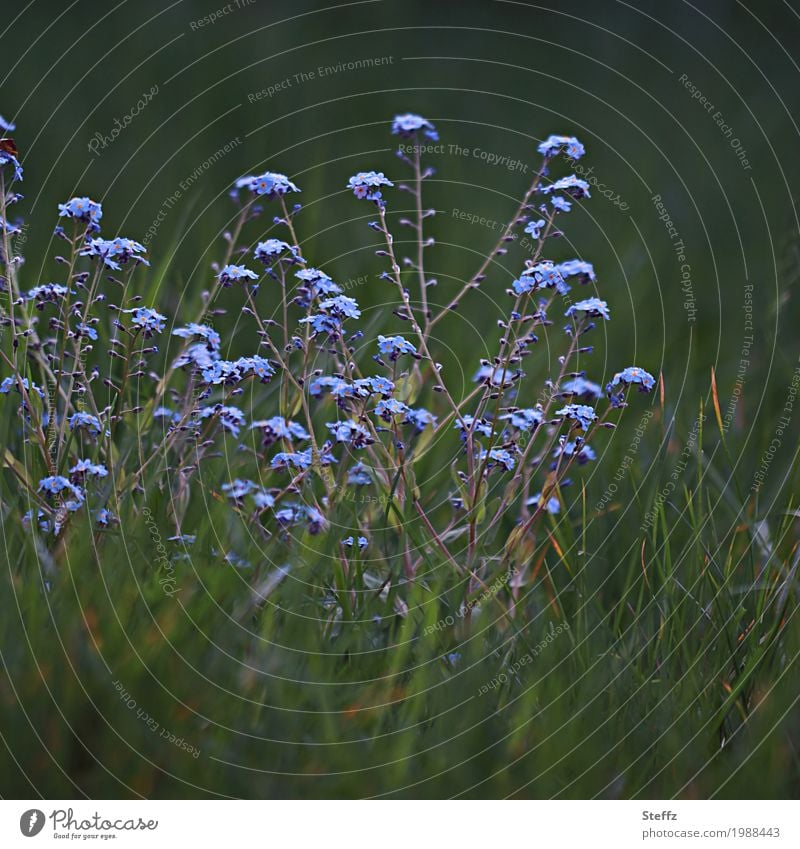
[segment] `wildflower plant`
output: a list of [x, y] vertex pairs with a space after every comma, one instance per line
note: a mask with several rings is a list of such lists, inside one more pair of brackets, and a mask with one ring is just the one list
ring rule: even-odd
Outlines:
[[[490, 572], [522, 568], [535, 550], [540, 526], [570, 513], [566, 491], [578, 469], [596, 460], [602, 431], [614, 426], [631, 390], [652, 391], [655, 379], [641, 367], [625, 367], [605, 381], [591, 366], [591, 334], [614, 313], [610, 292], [572, 299], [573, 286], [597, 288], [595, 269], [585, 260], [556, 258], [564, 216], [590, 197], [588, 184], [574, 175], [550, 176], [564, 158], [579, 159], [586, 149], [574, 136], [551, 136], [539, 145], [540, 165], [496, 244], [467, 281], [436, 305], [426, 265], [433, 213], [424, 203], [425, 184], [435, 172], [421, 161], [422, 144], [398, 149], [396, 174], [364, 169], [340, 183], [373, 208], [369, 225], [386, 293], [387, 332], [368, 338], [361, 305], [336, 282], [335, 269], [316, 268], [298, 233], [301, 189], [285, 175], [270, 171], [237, 179], [230, 195], [239, 212], [217, 263], [208, 273], [208, 292], [199, 315], [180, 317], [138, 295], [149, 262], [145, 246], [131, 238], [102, 235], [109, 216], [91, 197], [70, 198], [59, 205], [56, 237], [65, 245], [50, 282], [23, 281], [8, 217], [24, 172], [16, 155], [0, 153], [2, 321], [2, 403], [14, 407], [16, 428], [6, 464], [26, 498], [18, 519], [55, 546], [84, 515], [99, 533], [114, 533], [118, 516], [139, 514], [142, 493], [154, 485], [211, 490], [261, 538], [301, 565], [309, 538], [331, 536], [336, 565], [325, 585], [349, 616], [375, 582], [420, 580], [434, 551], [456, 578], [461, 604], [493, 578]], [[458, 395], [456, 378], [437, 360], [437, 342], [452, 315], [477, 287], [490, 288], [506, 306], [492, 354], [474, 363], [474, 387]], [[223, 336], [213, 323], [214, 305], [224, 289], [239, 302], [248, 354], [228, 360]], [[390, 131], [405, 141], [439, 139], [434, 123], [416, 114], [396, 115]], [[519, 227], [535, 245], [509, 285], [496, 262], [513, 242]], [[422, 483], [427, 447], [434, 441], [446, 445], [451, 464]], [[184, 527], [184, 510], [171, 512], [175, 540], [195, 536], [200, 528]], [[411, 231], [412, 256], [399, 256], [394, 231], [399, 226]], [[204, 473], [222, 453], [228, 458], [227, 478], [218, 481]], [[410, 217], [398, 198], [411, 197]]]

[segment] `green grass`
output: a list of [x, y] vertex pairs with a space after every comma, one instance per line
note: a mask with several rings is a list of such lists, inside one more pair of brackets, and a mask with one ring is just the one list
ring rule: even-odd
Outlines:
[[[740, 500], [709, 418], [676, 488], [643, 532], [643, 518], [677, 465], [685, 440], [670, 432], [657, 409], [637, 458], [601, 515], [594, 515], [593, 481], [585, 493], [586, 527], [579, 512], [542, 530], [520, 570], [522, 581], [512, 609], [507, 586], [492, 601], [469, 621], [454, 614], [458, 577], [415, 523], [409, 528], [426, 550], [426, 574], [405, 583], [400, 556], [344, 577], [316, 537], [303, 554], [248, 538], [236, 516], [205, 486], [187, 508], [201, 531], [189, 557], [175, 562], [178, 593], [164, 593], [152, 535], [142, 520], [123, 515], [121, 530], [99, 533], [77, 525], [52, 555], [19, 529], [13, 510], [2, 517], [8, 567], [0, 584], [3, 673], [0, 684], [6, 764], [0, 783], [2, 795], [321, 797], [405, 796], [636, 797], [792, 797], [800, 790], [798, 763], [796, 554], [795, 520], [778, 510], [759, 516], [751, 498]], [[167, 495], [152, 488], [145, 497], [165, 540]], [[231, 550], [251, 564], [236, 568], [222, 559]]]

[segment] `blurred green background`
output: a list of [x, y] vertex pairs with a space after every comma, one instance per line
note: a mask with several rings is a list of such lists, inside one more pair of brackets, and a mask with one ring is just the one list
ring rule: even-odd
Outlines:
[[[435, 123], [445, 149], [427, 160], [436, 170], [427, 201], [439, 214], [429, 225], [438, 245], [427, 254], [441, 304], [469, 278], [498, 236], [488, 227], [460, 220], [455, 210], [505, 223], [537, 167], [536, 144], [552, 132], [578, 135], [588, 155], [581, 162], [607, 188], [563, 217], [564, 238], [552, 242], [549, 259], [592, 261], [614, 317], [599, 339], [589, 376], [604, 384], [621, 367], [634, 363], [664, 377], [664, 412], [650, 426], [638, 457], [639, 473], [646, 481], [672, 422], [679, 454], [702, 397], [708, 405], [712, 368], [715, 369], [722, 415], [731, 410], [730, 448], [745, 493], [773, 436], [798, 356], [796, 286], [800, 272], [795, 196], [798, 183], [799, 15], [782, 2], [418, 2], [392, 0], [327, 5], [299, 1], [234, 3], [214, 22], [202, 21], [221, 7], [194, 2], [36, 3], [7, 12], [1, 26], [0, 113], [18, 124], [15, 135], [25, 169], [25, 286], [47, 281], [57, 202], [85, 193], [104, 204], [103, 233], [148, 240], [161, 310], [184, 319], [194, 312], [235, 210], [225, 195], [238, 176], [270, 169], [285, 172], [304, 190], [297, 224], [306, 257], [341, 282], [368, 276], [351, 293], [372, 318], [388, 299], [367, 210], [344, 188], [356, 170], [381, 169], [391, 178], [400, 172], [388, 123], [396, 112], [417, 111]], [[207, 762], [197, 791], [235, 794], [367, 795], [365, 776], [337, 777], [322, 749], [343, 738], [338, 720], [325, 716], [329, 693], [288, 684], [273, 701], [322, 712], [308, 733], [302, 719], [273, 710], [274, 738], [301, 740], [315, 755], [301, 758], [305, 771], [329, 774], [320, 780], [282, 778], [297, 769], [297, 760], [276, 742], [272, 777], [225, 769], [225, 743], [214, 750], [220, 761]], [[564, 705], [553, 707], [552, 730], [566, 749], [585, 747], [598, 776], [582, 774], [582, 761], [520, 793], [626, 795], [628, 792], [704, 794], [721, 783], [682, 790], [694, 767], [674, 765], [650, 787], [653, 760], [637, 764], [628, 783], [622, 777], [629, 765], [592, 749], [596, 726], [578, 716], [564, 731]], [[505, 289], [522, 266], [524, 251], [514, 244], [464, 310], [441, 324], [442, 357], [450, 373], [462, 367], [465, 385], [497, 336]], [[471, 724], [462, 739], [416, 762], [422, 776], [442, 771], [464, 752], [479, 752], [456, 787], [462, 792], [512, 759], [531, 742], [521, 730], [507, 739], [496, 728], [491, 733], [509, 747], [499, 761], [483, 748], [497, 741], [481, 737]], [[788, 492], [795, 490], [796, 412], [750, 516], [781, 520]], [[797, 749], [783, 737], [771, 756], [762, 747], [747, 769], [774, 773], [774, 780], [751, 792], [785, 794], [797, 791]], [[600, 565], [629, 556], [646, 503], [597, 533]], [[106, 786], [88, 751], [68, 742], [75, 786], [54, 777], [50, 788], [65, 795], [78, 790], [102, 796], [124, 791]], [[618, 468], [641, 411], [631, 411], [620, 430], [610, 435], [606, 459], [587, 474], [590, 504], [601, 498], [609, 471]], [[605, 696], [627, 654], [609, 637], [591, 647], [609, 662], [581, 684]], [[176, 710], [155, 681], [168, 679], [179, 660], [160, 654], [154, 671], [139, 678], [151, 704]], [[672, 716], [668, 702], [638, 728], [635, 720], [649, 710], [632, 701], [633, 752], [646, 752], [652, 731]], [[428, 733], [434, 751], [438, 732], [424, 725], [437, 711], [459, 711], [457, 694], [436, 695], [406, 721]], [[214, 715], [214, 734], [224, 737], [218, 692], [197, 679], [190, 705], [203, 716]], [[191, 786], [125, 770], [134, 793], [193, 793]], [[122, 588], [114, 603], [130, 605], [129, 641], [148, 642], [149, 614], [137, 619], [137, 593]], [[352, 725], [352, 749], [336, 747], [339, 769], [365, 755], [359, 744], [384, 727]], [[47, 758], [29, 730], [14, 782], [34, 763], [46, 774]], [[237, 578], [218, 574], [211, 560], [209, 586], [223, 604], [234, 596]], [[116, 138], [93, 152], [91, 140], [107, 135], [157, 86], [151, 100]], [[524, 783], [524, 764], [483, 789], [493, 795], [510, 793]], [[376, 791], [389, 791], [404, 782], [402, 759], [381, 774]], [[230, 726], [256, 722], [257, 708], [244, 697], [230, 716]], [[193, 626], [165, 607], [160, 625], [177, 629], [190, 643]], [[548, 714], [542, 718], [540, 764], [557, 761], [562, 748], [548, 749]], [[373, 680], [383, 672], [379, 658], [349, 673], [353, 680]], [[283, 669], [291, 647], [257, 656], [270, 669]], [[45, 616], [36, 591], [14, 584], [30, 605], [26, 616]], [[418, 739], [407, 730], [389, 759], [411, 756]], [[97, 718], [83, 710], [81, 690], [70, 690], [87, 736]], [[737, 387], [743, 342], [752, 334], [751, 362]], [[256, 703], [264, 694], [243, 672], [235, 679]], [[211, 720], [193, 721], [194, 739], [212, 739]], [[297, 679], [331, 673], [317, 656]], [[680, 236], [672, 238], [652, 197], [658, 195]], [[753, 330], [745, 326], [745, 287], [752, 284]], [[237, 634], [216, 635], [240, 657], [245, 650]], [[254, 769], [263, 762], [244, 740], [232, 760], [252, 755]], [[439, 796], [451, 789], [443, 778], [418, 792]], [[721, 503], [730, 497], [726, 469], [717, 474]], [[69, 598], [54, 619], [69, 633]], [[390, 198], [391, 214], [403, 214], [404, 194]], [[763, 723], [770, 729], [797, 686]], [[471, 706], [476, 722], [492, 715], [485, 704]], [[194, 761], [177, 767], [184, 781], [191, 781]], [[8, 710], [24, 695], [5, 688]], [[617, 496], [624, 504], [634, 487], [626, 481]], [[55, 681], [70, 673], [54, 658]], [[106, 692], [107, 710], [118, 709], [115, 692]], [[121, 737], [143, 732], [133, 719]], [[268, 634], [281, 610], [259, 625]], [[680, 726], [673, 733], [677, 744], [690, 735]], [[676, 259], [676, 240], [683, 241], [685, 260]], [[71, 557], [71, 572], [90, 552]], [[328, 706], [346, 711], [349, 696]], [[174, 728], [190, 714], [171, 714]], [[213, 616], [213, 604], [204, 598], [204, 615]], [[164, 602], [151, 586], [151, 605]], [[564, 687], [552, 684], [556, 704]]]

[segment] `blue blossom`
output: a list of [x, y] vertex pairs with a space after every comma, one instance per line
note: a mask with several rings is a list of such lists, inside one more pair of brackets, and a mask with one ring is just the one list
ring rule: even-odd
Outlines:
[[102, 464], [96, 464], [87, 459], [80, 459], [69, 470], [70, 474], [78, 477], [82, 477], [86, 476], [98, 478], [106, 477], [109, 474], [107, 468]]
[[516, 461], [510, 450], [498, 448], [493, 448], [488, 450], [482, 448], [478, 456], [480, 461], [486, 460], [489, 468], [499, 465], [503, 466], [507, 471], [511, 471], [515, 468]]
[[254, 256], [266, 266], [273, 264], [278, 259], [285, 259], [291, 262], [305, 263], [305, 260], [300, 255], [295, 247], [282, 240], [272, 238], [265, 241], [258, 243], [254, 251]]
[[115, 524], [119, 521], [116, 515], [111, 511], [106, 508], [102, 508], [96, 512], [96, 518], [97, 524], [101, 527], [107, 527], [111, 524]]
[[361, 316], [361, 312], [355, 299], [342, 295], [336, 295], [334, 297], [320, 301], [319, 306], [320, 310], [340, 318], [351, 318], [356, 319]]
[[557, 211], [566, 213], [570, 211], [572, 207], [572, 203], [559, 195], [553, 195], [551, 198], [551, 204]]
[[438, 141], [440, 136], [431, 122], [419, 115], [411, 113], [395, 115], [392, 125], [392, 134], [399, 135], [404, 138], [409, 138], [417, 131], [422, 130], [425, 136], [432, 141]]
[[592, 264], [578, 259], [574, 259], [560, 263], [556, 267], [557, 270], [565, 280], [572, 277], [578, 277], [578, 283], [585, 284], [596, 281], [596, 275]]
[[271, 378], [275, 373], [275, 369], [269, 360], [258, 355], [238, 358], [237, 364], [245, 376], [253, 375], [263, 384], [268, 383]]
[[360, 172], [350, 178], [348, 182], [348, 188], [352, 189], [355, 196], [360, 199], [365, 199], [373, 201], [380, 201], [382, 196], [380, 189], [383, 186], [391, 187], [395, 184], [388, 180], [382, 172], [368, 171], [370, 172]]
[[555, 448], [553, 453], [555, 457], [563, 456], [568, 457], [575, 455], [579, 464], [583, 465], [596, 459], [596, 455], [591, 446], [584, 444], [580, 438], [573, 441], [568, 441], [565, 437], [561, 437], [560, 441], [560, 445]]
[[273, 507], [275, 503], [275, 496], [268, 492], [261, 490], [253, 492], [251, 497], [256, 508], [262, 510]]
[[407, 405], [395, 399], [390, 398], [388, 399], [382, 399], [376, 404], [373, 413], [388, 422], [391, 422], [395, 416], [402, 416], [407, 417], [410, 409]]
[[389, 357], [392, 362], [396, 361], [401, 355], [406, 354], [416, 356], [417, 350], [415, 346], [403, 337], [398, 335], [389, 337], [378, 335], [378, 348], [380, 353]]
[[219, 355], [215, 349], [210, 350], [206, 344], [198, 343], [191, 346], [177, 357], [173, 363], [173, 368], [183, 368], [187, 366], [192, 366], [201, 371], [212, 367], [213, 363], [219, 360]]
[[96, 417], [90, 414], [83, 412], [75, 412], [68, 420], [68, 425], [72, 431], [80, 430], [84, 430], [94, 437], [100, 435], [102, 428], [100, 420]]
[[67, 495], [68, 499], [64, 502], [67, 509], [71, 512], [78, 510], [83, 504], [85, 499], [85, 494], [80, 488], [65, 477], [59, 475], [55, 475], [44, 478], [40, 480], [38, 490], [50, 496], [57, 496], [63, 493]]
[[285, 440], [291, 442], [295, 440], [309, 440], [311, 435], [299, 424], [293, 421], [289, 421], [280, 416], [275, 416], [269, 419], [255, 421], [250, 424], [250, 429], [261, 431], [264, 445], [268, 446], [280, 440]]
[[381, 376], [371, 376], [354, 381], [353, 388], [356, 394], [363, 398], [373, 394], [378, 394], [384, 397], [390, 396], [395, 387], [394, 383], [390, 380]]
[[349, 469], [347, 485], [360, 486], [368, 485], [372, 483], [372, 477], [367, 467], [361, 463], [357, 463]]
[[210, 350], [217, 351], [221, 342], [219, 334], [211, 327], [193, 322], [184, 327], [177, 328], [172, 331], [172, 335], [188, 339], [197, 338], [203, 339]]
[[542, 506], [547, 512], [553, 515], [559, 514], [561, 510], [561, 505], [559, 501], [555, 496], [550, 496], [544, 503], [542, 500], [542, 493], [537, 493], [526, 501], [526, 505], [538, 507]]
[[320, 270], [315, 268], [306, 268], [296, 272], [295, 276], [305, 284], [308, 284], [308, 289], [312, 297], [318, 297], [321, 295], [337, 295], [343, 292], [342, 288], [331, 279], [327, 274]]
[[602, 397], [602, 388], [597, 384], [584, 378], [586, 377], [579, 376], [564, 382], [561, 386], [561, 394], [566, 396], [587, 397], [596, 399]]
[[274, 172], [266, 172], [260, 175], [240, 178], [236, 183], [236, 188], [246, 188], [259, 196], [266, 196], [273, 199], [291, 192], [296, 193], [301, 191], [286, 175]]
[[38, 395], [41, 399], [45, 399], [45, 392], [35, 382], [31, 381], [27, 378], [22, 378], [19, 380], [15, 377], [6, 377], [0, 383], [0, 394], [8, 394], [12, 389], [20, 393], [20, 381], [25, 392], [28, 393], [33, 392]]
[[418, 432], [422, 432], [429, 424], [434, 430], [437, 425], [437, 417], [427, 410], [423, 408], [409, 409], [403, 423], [409, 423], [414, 425]]
[[75, 337], [85, 337], [93, 341], [98, 340], [98, 332], [90, 325], [82, 322], [77, 324], [74, 333]]
[[16, 129], [16, 125], [12, 122], [8, 121], [0, 114], [0, 132], [4, 133], [8, 133], [12, 132]]
[[213, 417], [217, 417], [223, 430], [229, 433], [235, 437], [238, 437], [241, 428], [245, 426], [246, 422], [245, 416], [238, 408], [231, 406], [226, 406], [219, 404], [211, 405], [200, 409], [197, 414], [200, 420], [204, 420]]
[[159, 419], [164, 418], [174, 424], [180, 423], [182, 416], [177, 412], [172, 410], [164, 406], [156, 408], [153, 412], [153, 419]]
[[348, 547], [352, 547], [357, 544], [358, 548], [362, 550], [367, 547], [368, 543], [368, 539], [363, 536], [358, 536], [356, 541], [352, 535], [342, 540], [342, 544]]
[[512, 285], [514, 292], [518, 295], [554, 287], [562, 295], [569, 291], [569, 287], [565, 282], [558, 268], [551, 261], [544, 261], [524, 269], [521, 277], [514, 281]]
[[494, 386], [510, 386], [512, 382], [512, 378], [521, 373], [517, 371], [512, 372], [502, 367], [497, 367], [490, 365], [483, 365], [478, 370], [473, 377], [473, 382], [489, 382]]
[[9, 164], [13, 165], [14, 173], [14, 179], [21, 181], [23, 180], [23, 169], [15, 155], [3, 150], [0, 150], [0, 167]]
[[531, 235], [534, 240], [538, 240], [540, 237], [542, 228], [544, 228], [546, 223], [544, 219], [538, 219], [538, 220], [529, 222], [525, 228], [524, 232]]
[[556, 415], [562, 418], [575, 421], [585, 432], [589, 427], [598, 418], [593, 408], [587, 405], [573, 404], [569, 404], [556, 412]]
[[100, 237], [89, 240], [80, 252], [80, 256], [99, 257], [106, 267], [119, 271], [123, 265], [132, 260], [136, 263], [140, 263], [149, 266], [149, 262], [140, 255], [146, 253], [146, 248], [140, 243], [125, 237], [117, 237], [108, 241]]
[[223, 484], [221, 488], [228, 498], [239, 501], [256, 489], [260, 487], [251, 480], [235, 478], [232, 482]]
[[244, 266], [240, 265], [228, 264], [218, 273], [218, 278], [224, 287], [230, 287], [234, 282], [243, 281], [249, 279], [258, 280], [258, 275]]
[[342, 421], [332, 422], [326, 423], [326, 427], [330, 430], [336, 441], [350, 444], [355, 449], [363, 448], [371, 444], [375, 441], [367, 427], [357, 422], [344, 420]]
[[341, 333], [342, 327], [341, 321], [336, 317], [321, 313], [317, 313], [300, 319], [298, 323], [305, 324], [310, 324], [313, 335], [326, 333], [333, 337], [337, 337]]
[[484, 418], [475, 419], [472, 415], [464, 415], [461, 420], [455, 422], [454, 427], [460, 431], [462, 441], [466, 441], [467, 433], [465, 427], [471, 430], [473, 434], [477, 434], [482, 435], [488, 438], [492, 437], [492, 422]]
[[527, 432], [531, 432], [541, 425], [544, 417], [541, 409], [532, 408], [514, 410], [500, 417], [501, 419], [509, 421], [512, 426], [519, 430]]
[[100, 230], [99, 223], [103, 214], [101, 205], [87, 197], [75, 197], [64, 203], [59, 203], [59, 217], [66, 217], [82, 221], [88, 225], [90, 230], [95, 232]]
[[155, 334], [163, 331], [167, 317], [158, 312], [154, 309], [145, 307], [138, 307], [133, 309], [123, 311], [132, 314], [132, 324], [136, 327], [141, 329], [145, 338], [150, 338]]
[[552, 156], [564, 151], [569, 158], [577, 160], [585, 154], [585, 150], [584, 145], [573, 136], [554, 135], [550, 135], [546, 140], [539, 144], [538, 149], [539, 153], [546, 156]]
[[66, 286], [55, 283], [48, 283], [39, 285], [29, 290], [25, 296], [28, 301], [35, 301], [36, 309], [43, 310], [45, 303], [56, 303], [65, 297], [69, 291]]
[[287, 504], [275, 513], [276, 520], [283, 525], [293, 525], [302, 522], [306, 524], [307, 529], [310, 534], [315, 535], [321, 532], [326, 526], [326, 521], [323, 515], [315, 508], [309, 505]]
[[632, 366], [624, 369], [620, 372], [616, 373], [610, 383], [607, 385], [606, 390], [613, 406], [618, 406], [623, 400], [623, 392], [614, 392], [618, 389], [623, 389], [630, 385], [638, 384], [640, 392], [649, 392], [655, 387], [655, 379], [651, 374], [643, 369]]
[[579, 301], [569, 307], [565, 312], [565, 316], [569, 317], [579, 312], [589, 317], [600, 317], [606, 320], [611, 319], [606, 301], [592, 297], [587, 299]]
[[294, 468], [302, 471], [311, 467], [312, 463], [312, 455], [310, 450], [299, 452], [279, 452], [271, 459], [271, 468], [275, 469], [290, 468]]
[[585, 181], [573, 174], [559, 179], [548, 186], [541, 187], [539, 191], [544, 194], [549, 194], [555, 191], [563, 191], [571, 197], [578, 199], [591, 196], [589, 190], [589, 184]]

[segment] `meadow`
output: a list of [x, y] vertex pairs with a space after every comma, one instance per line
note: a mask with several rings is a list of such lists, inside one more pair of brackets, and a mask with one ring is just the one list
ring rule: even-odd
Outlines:
[[[751, 30], [751, 13], [722, 2], [692, 23], [675, 10], [618, 13], [610, 32], [584, 3], [567, 12], [514, 8], [500, 26], [487, 3], [474, 3], [459, 30], [440, 9], [388, 2], [345, 10], [245, 4], [214, 20], [200, 3], [164, 10], [146, 3], [116, 36], [127, 51], [54, 82], [53, 68], [18, 49], [0, 96], [2, 395], [0, 700], [3, 797], [294, 798], [794, 798], [800, 790], [798, 654], [798, 427], [800, 363], [794, 327], [798, 229], [793, 202], [793, 95], [779, 84], [787, 58]], [[22, 17], [12, 32], [99, 50], [119, 22], [112, 11], [93, 25], [86, 9], [63, 19], [58, 33]], [[598, 36], [593, 51], [551, 77], [574, 26]], [[541, 51], [529, 67], [497, 58], [534, 36]], [[126, 41], [135, 27], [160, 29], [164, 50]], [[776, 8], [762, 20], [768, 33], [798, 26], [789, 12]], [[586, 91], [589, 70], [607, 83], [613, 103]], [[732, 41], [762, 74], [745, 74]], [[462, 74], [472, 63], [483, 70], [475, 84]]]

